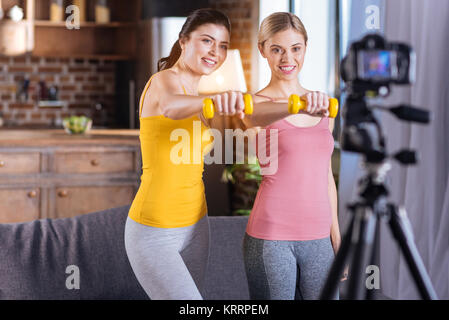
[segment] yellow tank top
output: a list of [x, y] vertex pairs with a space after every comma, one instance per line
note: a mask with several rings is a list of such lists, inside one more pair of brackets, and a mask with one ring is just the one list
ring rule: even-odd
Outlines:
[[211, 151], [212, 146], [210, 129], [204, 125], [198, 116], [180, 120], [174, 120], [161, 115], [142, 118], [141, 113], [144, 98], [153, 77], [151, 77], [141, 95], [139, 109], [141, 154], [142, 152], [142, 171], [140, 187], [132, 203], [129, 213], [129, 217], [138, 223], [161, 228], [172, 228], [188, 226], [194, 224], [207, 214], [207, 209], [204, 186], [202, 178], [204, 167], [204, 155]]

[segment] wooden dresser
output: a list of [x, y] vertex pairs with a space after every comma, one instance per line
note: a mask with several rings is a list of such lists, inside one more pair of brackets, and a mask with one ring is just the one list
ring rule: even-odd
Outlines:
[[14, 223], [49, 218], [64, 218], [131, 204], [140, 183], [141, 165], [139, 130], [92, 130], [86, 135], [69, 135], [62, 130], [0, 130], [0, 223]]

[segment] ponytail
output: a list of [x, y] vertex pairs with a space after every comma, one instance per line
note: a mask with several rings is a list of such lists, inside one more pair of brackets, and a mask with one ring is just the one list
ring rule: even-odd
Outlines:
[[158, 68], [158, 72], [164, 70], [168, 69], [174, 66], [176, 62], [177, 62], [181, 55], [182, 50], [178, 39], [174, 44], [172, 48], [168, 57], [163, 58], [159, 60], [157, 64]]

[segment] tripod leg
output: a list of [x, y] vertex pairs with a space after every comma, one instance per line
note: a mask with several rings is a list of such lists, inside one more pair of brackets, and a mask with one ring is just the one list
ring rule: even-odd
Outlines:
[[364, 210], [356, 214], [357, 222], [358, 226], [354, 226], [358, 232], [353, 239], [356, 245], [350, 272], [348, 288], [348, 300], [358, 300], [362, 298], [362, 289], [366, 289], [365, 283], [362, 279], [362, 277], [365, 273], [363, 268], [366, 264], [369, 248], [370, 250], [373, 241], [376, 222], [376, 216], [369, 207], [362, 207], [357, 210]]
[[389, 206], [390, 214], [390, 225], [393, 236], [395, 237], [405, 258], [410, 271], [421, 295], [424, 300], [437, 300], [438, 298], [436, 292], [435, 292], [428, 274], [414, 242], [412, 230], [404, 208], [400, 208], [398, 214], [394, 205], [390, 204]]
[[338, 289], [341, 275], [342, 275], [346, 260], [351, 251], [351, 240], [353, 231], [354, 223], [354, 218], [352, 218], [351, 221], [343, 238], [339, 249], [336, 255], [328, 275], [328, 277], [320, 295], [320, 300], [331, 300], [335, 296]]

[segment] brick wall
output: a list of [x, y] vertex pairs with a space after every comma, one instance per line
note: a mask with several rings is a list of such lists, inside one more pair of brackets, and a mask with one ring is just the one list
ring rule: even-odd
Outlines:
[[[14, 58], [0, 57], [0, 111], [3, 115], [6, 126], [25, 125], [53, 125], [66, 116], [84, 114], [94, 119], [94, 125], [106, 125], [110, 127], [114, 126], [116, 102], [115, 89], [115, 63], [110, 61], [79, 59], [55, 58], [38, 58], [27, 55]], [[248, 91], [252, 91], [252, 83], [253, 55], [257, 55], [253, 48], [257, 26], [257, 19], [254, 8], [256, 1], [252, 0], [209, 0], [210, 6], [222, 11], [229, 16], [232, 24], [231, 49], [239, 49], [241, 55]], [[40, 80], [45, 80], [48, 87], [52, 85], [58, 85], [60, 100], [65, 101], [64, 108], [39, 108], [36, 99], [36, 88]], [[16, 94], [17, 87], [25, 75], [29, 75], [31, 81], [29, 93], [29, 100], [25, 102], [18, 101]], [[107, 113], [105, 124], [94, 106], [97, 102], [101, 102]]]
[[247, 83], [248, 91], [252, 91], [252, 56], [258, 53], [253, 51], [253, 44], [256, 36], [254, 30], [257, 26], [258, 17], [255, 14], [254, 5], [256, 5], [256, 0], [210, 0], [210, 6], [223, 12], [230, 18], [232, 27], [231, 40], [231, 49], [239, 49], [245, 74], [245, 78]]
[[[5, 126], [28, 125], [57, 125], [62, 118], [72, 115], [85, 115], [94, 119], [94, 125], [113, 125], [115, 106], [115, 63], [110, 61], [60, 58], [39, 58], [27, 55], [19, 57], [0, 57], [0, 111], [3, 115]], [[64, 101], [64, 106], [56, 108], [39, 107], [37, 103], [37, 88], [40, 80], [46, 81], [47, 88], [55, 84], [59, 89], [59, 100]], [[28, 101], [20, 101], [16, 94], [21, 82], [27, 74], [30, 80], [29, 96]], [[95, 107], [97, 103], [101, 103], [105, 111], [97, 111]]]

